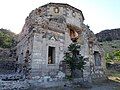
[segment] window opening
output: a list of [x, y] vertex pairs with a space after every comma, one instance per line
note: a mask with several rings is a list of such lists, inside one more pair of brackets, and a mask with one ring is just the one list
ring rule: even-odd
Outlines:
[[29, 50], [27, 50], [26, 53], [25, 62], [28, 62], [29, 60]]
[[55, 47], [53, 47], [49, 46], [48, 51], [48, 64], [55, 64]]
[[95, 65], [96, 66], [101, 66], [101, 57], [100, 53], [95, 51], [94, 53]]

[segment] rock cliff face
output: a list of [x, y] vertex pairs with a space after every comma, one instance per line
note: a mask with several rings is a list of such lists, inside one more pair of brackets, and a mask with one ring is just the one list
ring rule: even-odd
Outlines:
[[96, 36], [98, 39], [98, 41], [102, 42], [103, 41], [107, 41], [116, 40], [120, 40], [120, 28], [118, 28], [116, 29], [104, 30], [99, 33], [96, 34]]
[[0, 31], [0, 79], [3, 77], [1, 75], [4, 74], [11, 74], [15, 73], [15, 70], [17, 66], [15, 65], [17, 65], [15, 61], [16, 61], [16, 51], [17, 39], [17, 35], [9, 30], [5, 29], [2, 29], [1, 27]]
[[0, 62], [1, 60], [6, 61], [14, 61], [16, 57], [16, 51], [17, 39], [17, 35], [9, 30], [1, 28], [0, 31]]

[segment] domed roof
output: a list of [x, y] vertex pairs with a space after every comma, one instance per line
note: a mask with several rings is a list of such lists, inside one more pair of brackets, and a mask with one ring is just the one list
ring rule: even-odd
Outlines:
[[[62, 31], [66, 29], [63, 28], [66, 22], [67, 25], [72, 25], [77, 27], [80, 28], [81, 28], [81, 24], [82, 26], [84, 19], [84, 15], [83, 17], [82, 11], [68, 4], [60, 3], [49, 3], [47, 4], [46, 4], [37, 8], [34, 11], [33, 9], [27, 18], [26, 17], [25, 23], [24, 25], [20, 36], [24, 36], [30, 32], [33, 31], [33, 28], [36, 28], [41, 26], [41, 28], [48, 27], [54, 29], [53, 27], [52, 25], [53, 25], [56, 27], [59, 25], [60, 25], [59, 30], [57, 31]], [[55, 29], [56, 31], [57, 29], [55, 27]], [[58, 25], [56, 26], [54, 25]]]

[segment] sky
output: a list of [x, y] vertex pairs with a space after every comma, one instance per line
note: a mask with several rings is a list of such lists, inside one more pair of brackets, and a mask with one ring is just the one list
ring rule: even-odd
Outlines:
[[10, 30], [18, 34], [22, 29], [23, 26], [25, 22], [25, 18], [29, 15], [30, 12], [36, 8], [37, 8], [43, 5], [51, 2], [58, 3], [66, 3], [72, 5], [72, 6], [77, 8], [81, 10], [82, 11], [85, 18], [84, 24], [89, 25], [91, 30], [95, 33], [97, 33], [103, 30], [108, 29], [120, 28], [120, 0], [0, 0], [0, 28], [2, 28]]

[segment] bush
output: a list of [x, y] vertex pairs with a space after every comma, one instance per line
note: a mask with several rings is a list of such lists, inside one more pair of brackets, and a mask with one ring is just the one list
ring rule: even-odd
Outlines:
[[8, 30], [4, 29], [0, 29], [0, 47], [3, 48], [8, 48], [12, 47], [14, 40], [14, 36], [16, 35]]
[[68, 52], [66, 53], [65, 54], [64, 58], [65, 62], [69, 65], [71, 72], [71, 76], [68, 76], [73, 78], [75, 75], [74, 71], [76, 70], [74, 69], [83, 70], [84, 69], [84, 65], [85, 63], [83, 59], [83, 55], [82, 57], [80, 53], [79, 54], [80, 46], [78, 44], [74, 43], [73, 43], [69, 45], [68, 48]]

